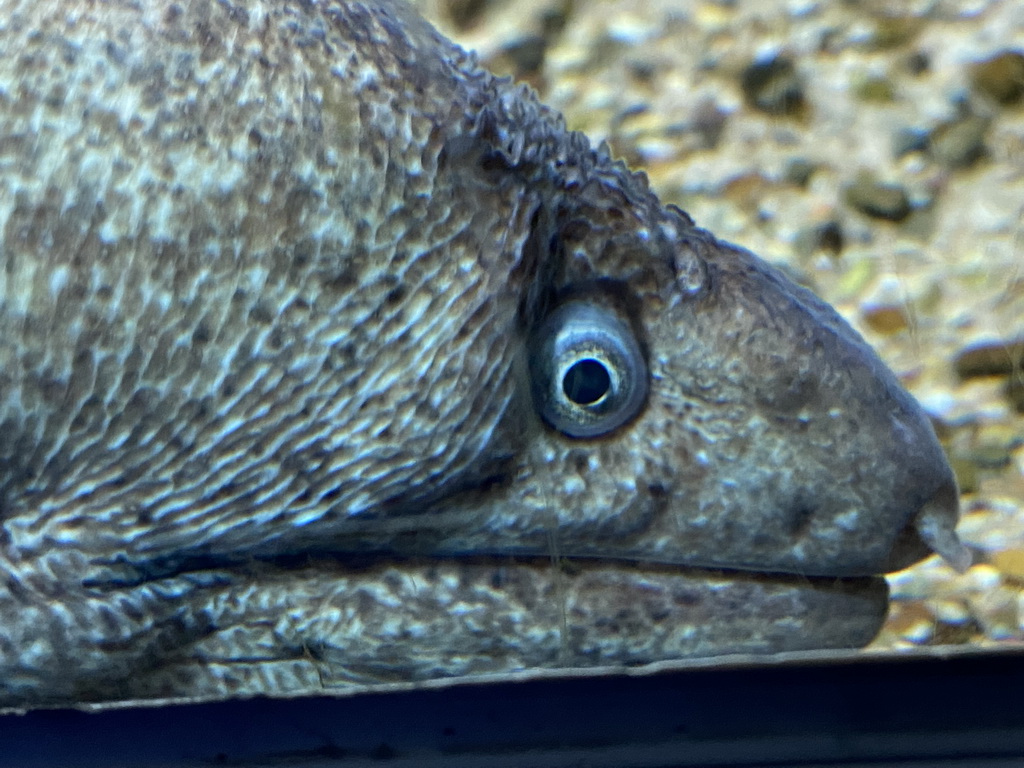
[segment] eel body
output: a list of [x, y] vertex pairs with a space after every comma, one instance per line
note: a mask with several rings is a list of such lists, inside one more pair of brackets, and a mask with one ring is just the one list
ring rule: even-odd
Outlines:
[[936, 551], [961, 565], [966, 554], [956, 538], [957, 488], [926, 415], [862, 340], [830, 307], [746, 250], [718, 240], [651, 192], [646, 179], [572, 131], [529, 90], [497, 78], [397, 1], [272, 0], [0, 0], [0, 706], [11, 708], [133, 700], [297, 694], [551, 667], [633, 664], [697, 655], [858, 646], [870, 640], [886, 611], [885, 574]]

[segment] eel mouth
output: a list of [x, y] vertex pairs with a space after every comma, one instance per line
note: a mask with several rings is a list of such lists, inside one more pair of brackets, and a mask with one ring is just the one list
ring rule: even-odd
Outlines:
[[[641, 562], [582, 560], [563, 567], [579, 569], [581, 581], [595, 580], [604, 586], [605, 595], [582, 602], [586, 607], [576, 610], [586, 624], [606, 625], [608, 615], [632, 617], [635, 625], [658, 634], [653, 622], [639, 620], [651, 592], [672, 596], [661, 609], [685, 640], [676, 637], [670, 645], [680, 658], [740, 653], [761, 653], [860, 648], [874, 640], [888, 614], [888, 586], [884, 576], [842, 573], [809, 575], [756, 569], [709, 568]], [[875, 563], [878, 571], [890, 572], [905, 568], [935, 553], [960, 573], [971, 565], [971, 553], [954, 532], [959, 512], [959, 494], [954, 480], [943, 482], [917, 510], [896, 537], [885, 563]], [[604, 622], [596, 618], [599, 613], [606, 617]], [[658, 613], [647, 612], [648, 619]]]
[[[295, 623], [281, 632], [307, 636], [310, 621], [316, 625], [317, 642], [340, 668], [352, 670], [359, 678], [417, 680], [534, 668], [634, 665], [736, 654], [753, 655], [860, 648], [873, 641], [888, 613], [888, 587], [885, 578], [862, 568], [897, 570], [935, 552], [956, 568], [967, 568], [971, 556], [954, 532], [957, 503], [955, 484], [942, 486], [911, 514], [886, 553], [850, 573], [757, 567], [757, 563], [697, 565], [626, 556], [583, 554], [481, 552], [433, 555], [420, 552], [330, 550], [248, 557], [245, 561], [203, 557], [152, 564], [155, 568], [123, 570], [123, 564], [105, 563], [108, 576], [86, 587], [117, 591], [147, 582], [184, 576], [189, 585], [227, 594], [258, 594], [271, 622]], [[331, 621], [307, 609], [329, 605]], [[251, 621], [252, 601], [246, 601], [245, 621]]]

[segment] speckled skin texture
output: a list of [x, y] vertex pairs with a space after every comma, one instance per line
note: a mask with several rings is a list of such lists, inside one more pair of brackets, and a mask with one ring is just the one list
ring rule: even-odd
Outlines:
[[[653, 195], [645, 180], [574, 134], [530, 92], [494, 78], [405, 7], [394, 3], [287, 2], [87, 3], [3, 0], [0, 9], [0, 700], [7, 707], [150, 698], [288, 694], [544, 666], [647, 662], [687, 655], [862, 645], [885, 614], [885, 585], [870, 576], [910, 564], [929, 552], [917, 530], [947, 541], [956, 518], [956, 488], [927, 419], [865, 344], [829, 307], [748, 252], [719, 241]], [[624, 318], [646, 355], [651, 389], [638, 416], [607, 436], [576, 440], [545, 425], [531, 401], [529, 356], [537, 326], [566, 297], [604, 307]]]

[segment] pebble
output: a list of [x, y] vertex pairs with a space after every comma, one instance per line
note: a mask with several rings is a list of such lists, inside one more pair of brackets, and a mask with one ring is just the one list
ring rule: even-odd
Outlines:
[[987, 154], [985, 141], [990, 122], [988, 118], [969, 114], [938, 125], [929, 135], [929, 151], [933, 158], [940, 163], [951, 168], [964, 168], [970, 166]]
[[470, 28], [479, 21], [489, 6], [489, 0], [445, 0], [443, 10], [447, 17], [456, 28], [463, 30]]
[[925, 26], [923, 18], [913, 16], [903, 16], [894, 14], [885, 16], [877, 20], [873, 31], [866, 42], [868, 47], [878, 50], [883, 50], [901, 47], [913, 41]]
[[794, 237], [794, 248], [798, 256], [805, 259], [817, 253], [823, 252], [835, 257], [839, 256], [844, 246], [844, 236], [840, 223], [834, 219], [803, 228]]
[[814, 173], [820, 166], [805, 157], [796, 157], [787, 160], [783, 173], [784, 180], [799, 187], [806, 187]]
[[881, 76], [869, 76], [856, 84], [854, 91], [858, 98], [863, 101], [884, 103], [894, 101], [895, 97], [895, 90], [893, 84], [888, 78]]
[[792, 59], [783, 55], [777, 55], [766, 59], [754, 61], [745, 68], [741, 77], [741, 87], [747, 103], [760, 111], [775, 115], [797, 115], [803, 110], [805, 103], [803, 84]]
[[884, 335], [890, 335], [905, 330], [910, 326], [905, 305], [897, 305], [877, 306], [866, 306], [862, 313], [865, 324], [877, 333]]
[[927, 150], [929, 146], [929, 135], [927, 131], [916, 128], [900, 128], [895, 131], [892, 138], [892, 156], [897, 159], [914, 152], [922, 152]]
[[931, 58], [926, 51], [917, 50], [909, 54], [905, 59], [903, 63], [906, 70], [913, 76], [920, 76], [928, 72], [931, 68]]
[[545, 38], [539, 35], [527, 35], [514, 40], [506, 44], [501, 50], [501, 55], [506, 57], [512, 62], [515, 75], [519, 79], [537, 74], [543, 66], [547, 45]]
[[968, 347], [957, 353], [954, 359], [954, 368], [959, 378], [963, 380], [975, 377], [1009, 375], [1024, 368], [1024, 338], [1014, 340], [1000, 340], [975, 344]]
[[911, 212], [910, 198], [901, 184], [878, 181], [870, 172], [863, 172], [845, 189], [845, 200], [847, 204], [870, 217], [898, 222], [906, 218]]
[[971, 67], [971, 82], [975, 90], [1004, 105], [1018, 104], [1024, 97], [1024, 54], [1019, 50], [1005, 50], [975, 64]]

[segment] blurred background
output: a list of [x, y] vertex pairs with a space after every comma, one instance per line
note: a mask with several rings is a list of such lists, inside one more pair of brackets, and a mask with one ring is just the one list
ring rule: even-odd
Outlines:
[[976, 565], [961, 575], [934, 559], [889, 578], [895, 600], [888, 623], [872, 650], [935, 645], [1010, 645], [1024, 643], [1024, 6], [1019, 0], [822, 1], [812, 0], [421, 0], [416, 4], [446, 35], [477, 52], [488, 68], [532, 84], [545, 102], [564, 113], [570, 127], [609, 143], [616, 155], [646, 172], [664, 201], [680, 204], [702, 227], [757, 252], [832, 303], [867, 338], [931, 415], [964, 490], [961, 536], [973, 551]]

